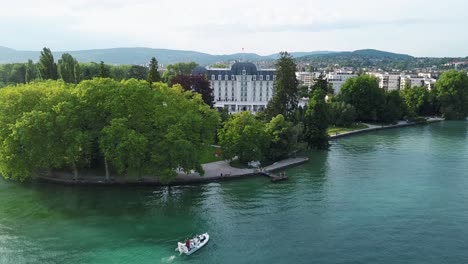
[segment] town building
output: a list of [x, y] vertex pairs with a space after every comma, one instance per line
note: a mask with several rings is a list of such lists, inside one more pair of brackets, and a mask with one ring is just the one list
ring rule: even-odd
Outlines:
[[344, 84], [346, 80], [350, 78], [356, 77], [359, 76], [352, 71], [344, 70], [339, 70], [337, 71], [331, 72], [326, 75], [326, 77], [327, 81], [331, 84], [335, 95], [338, 94], [341, 89], [342, 85]]
[[401, 78], [400, 85], [400, 89], [404, 89], [406, 87], [410, 87], [421, 86], [425, 87], [431, 91], [434, 87], [436, 80], [437, 79], [431, 78], [431, 75], [421, 73], [417, 75], [402, 75]]
[[206, 75], [213, 93], [214, 99], [214, 107], [221, 108], [225, 108], [232, 113], [243, 111], [249, 111], [253, 113], [264, 110], [273, 95], [274, 88], [274, 84], [276, 77], [276, 69], [257, 69], [255, 64], [247, 62], [236, 62], [229, 68], [220, 68], [198, 67], [193, 70], [191, 74], [198, 75]]
[[401, 78], [400, 74], [390, 73], [385, 72], [385, 73], [374, 72], [370, 72], [366, 74], [368, 74], [375, 77], [379, 80], [379, 87], [385, 90], [386, 91], [399, 90], [400, 88], [400, 82]]
[[320, 74], [319, 72], [296, 72], [296, 77], [301, 85], [307, 86], [310, 88], [314, 83], [314, 79], [318, 78]]

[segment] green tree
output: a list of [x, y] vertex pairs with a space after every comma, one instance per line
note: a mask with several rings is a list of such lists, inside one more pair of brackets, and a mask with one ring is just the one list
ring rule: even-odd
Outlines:
[[109, 78], [111, 77], [110, 72], [110, 68], [107, 64], [106, 66], [102, 60], [99, 65], [98, 77], [103, 78]]
[[170, 87], [161, 83], [153, 83], [153, 89], [149, 89], [146, 81], [129, 80], [120, 82], [107, 78], [98, 78], [91, 80], [85, 80], [74, 86], [69, 86], [62, 81], [33, 82], [28, 84], [0, 89], [0, 141], [3, 145], [0, 149], [0, 173], [3, 177], [20, 180], [56, 170], [71, 170], [73, 177], [77, 178], [81, 169], [105, 167], [106, 175], [131, 176], [154, 175], [164, 182], [170, 181], [176, 174], [177, 170], [188, 172], [194, 170], [202, 174], [203, 170], [200, 163], [202, 149], [212, 141], [219, 121], [219, 114], [203, 102], [201, 95], [184, 90], [179, 86]]
[[170, 85], [172, 85], [172, 78], [178, 75], [191, 75], [193, 69], [198, 66], [198, 64], [194, 62], [191, 62], [187, 63], [179, 63], [171, 64], [167, 65], [167, 66], [162, 77], [163, 81]]
[[27, 81], [25, 80], [26, 74], [26, 66], [23, 64], [14, 64], [11, 71], [9, 79], [9, 82], [12, 83], [17, 84], [24, 83]]
[[32, 60], [28, 60], [28, 62], [26, 66], [25, 82], [28, 83], [38, 78], [37, 73], [37, 68], [35, 64], [34, 64]]
[[141, 176], [144, 171], [144, 161], [146, 159], [149, 141], [144, 135], [128, 127], [128, 120], [124, 118], [118, 118], [111, 121], [110, 125], [105, 127], [102, 131], [100, 145], [104, 155], [110, 163], [114, 165], [120, 175], [129, 176]]
[[75, 83], [75, 84], [79, 82], [79, 73], [76, 73], [77, 67], [79, 67], [79, 65], [77, 61], [68, 53], [64, 53], [61, 58], [58, 62], [58, 67], [60, 76], [65, 83]]
[[54, 58], [52, 53], [49, 48], [44, 47], [39, 58], [39, 62], [38, 67], [42, 79], [47, 80], [49, 79], [53, 80], [57, 80], [58, 78], [58, 74], [57, 65], [54, 61]]
[[445, 118], [450, 119], [455, 119], [460, 120], [465, 119], [468, 115], [468, 76], [466, 72], [460, 71], [456, 71], [453, 70], [443, 73], [439, 79], [436, 83], [436, 88], [438, 93], [438, 97], [437, 97], [441, 104], [441, 111]]
[[298, 103], [298, 88], [299, 82], [296, 78], [295, 71], [296, 73], [296, 65], [292, 56], [286, 52], [281, 52], [280, 57], [276, 64], [276, 80], [274, 86], [274, 94], [267, 106], [266, 113], [268, 118], [271, 119], [281, 113], [286, 119], [290, 120], [292, 117]]
[[349, 127], [354, 123], [356, 116], [356, 112], [355, 108], [351, 105], [344, 102], [343, 102], [337, 101], [339, 102], [333, 102], [329, 105], [330, 113], [330, 124], [334, 125], [335, 126], [345, 127]]
[[75, 73], [75, 83], [79, 83], [82, 79], [82, 73], [80, 64], [75, 59], [74, 75]]
[[268, 135], [265, 130], [265, 125], [260, 121], [256, 119], [254, 115], [249, 112], [245, 111], [233, 115], [224, 125], [224, 127], [220, 130], [218, 135], [220, 144], [223, 148], [223, 156], [227, 159], [232, 159], [237, 156], [240, 162], [244, 164], [250, 161], [264, 160], [266, 151], [268, 150], [268, 146], [269, 140]]
[[229, 68], [228, 65], [221, 63], [214, 63], [216, 64], [212, 64], [211, 67], [212, 68]]
[[403, 100], [401, 96], [400, 95], [399, 91], [395, 90], [385, 93], [385, 105], [381, 108], [381, 112], [379, 114], [379, 118], [382, 122], [389, 123], [393, 123], [399, 120], [401, 120], [405, 112], [405, 105]]
[[319, 86], [316, 88], [314, 87], [313, 91], [312, 96], [309, 101], [305, 115], [305, 133], [304, 138], [310, 148], [323, 149], [329, 149], [329, 136], [327, 131], [328, 127], [329, 119], [329, 111], [328, 106], [325, 100], [326, 92], [328, 88]]
[[114, 65], [110, 67], [110, 76], [115, 80], [120, 81], [128, 78], [128, 74], [130, 70], [131, 65]]
[[146, 79], [148, 74], [148, 70], [146, 67], [138, 65], [131, 65], [127, 74], [127, 79], [136, 78], [134, 79], [140, 80], [144, 80]]
[[402, 90], [400, 92], [402, 98], [406, 109], [406, 116], [411, 117], [418, 115], [420, 116], [425, 115], [430, 107], [430, 93], [426, 87], [419, 86], [415, 86], [410, 88], [405, 88]]
[[[95, 62], [90, 62], [92, 63], [80, 63], [80, 69], [81, 73], [80, 77], [80, 81], [83, 80], [90, 80], [96, 77], [99, 77], [99, 69], [100, 65]], [[126, 74], [126, 70], [122, 78], [117, 80], [119, 80], [124, 79]]]
[[148, 78], [147, 79], [150, 84], [151, 84], [154, 82], [159, 82], [161, 81], [161, 77], [159, 72], [158, 63], [157, 59], [154, 57], [152, 57], [149, 66]]
[[211, 107], [213, 106], [214, 98], [212, 89], [210, 87], [210, 83], [205, 76], [197, 75], [177, 75], [172, 78], [172, 84], [180, 84], [185, 90], [195, 92], [201, 94], [203, 99], [205, 103]]
[[268, 159], [274, 161], [287, 157], [290, 154], [292, 145], [289, 141], [291, 132], [293, 125], [291, 122], [286, 121], [282, 115], [277, 115], [279, 116], [274, 117], [270, 122], [266, 124], [266, 132], [269, 136], [270, 140], [270, 145], [267, 154]]
[[357, 120], [364, 121], [377, 121], [378, 115], [381, 111], [382, 107], [385, 103], [385, 97], [384, 90], [379, 87], [377, 79], [368, 75], [362, 75], [355, 78], [348, 79], [343, 85], [339, 93], [338, 100], [340, 100], [355, 107], [357, 116]]
[[308, 86], [306, 85], [301, 85], [300, 87], [299, 85], [298, 92], [298, 96], [302, 98], [306, 98], [310, 97], [311, 92], [310, 91]]

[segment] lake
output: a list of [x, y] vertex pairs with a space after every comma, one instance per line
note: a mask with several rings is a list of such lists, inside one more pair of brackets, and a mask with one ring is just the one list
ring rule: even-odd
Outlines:
[[[77, 187], [48, 184], [16, 184], [0, 180], [0, 263], [257, 263], [468, 263], [468, 122], [444, 122], [436, 124], [378, 131], [332, 141], [331, 151], [315, 151], [310, 153], [311, 162], [288, 170], [289, 181], [273, 183], [263, 176], [232, 181], [191, 186], [161, 187]], [[178, 241], [182, 241], [190, 235], [207, 231], [212, 239], [205, 247], [191, 256], [180, 255], [174, 250]]]

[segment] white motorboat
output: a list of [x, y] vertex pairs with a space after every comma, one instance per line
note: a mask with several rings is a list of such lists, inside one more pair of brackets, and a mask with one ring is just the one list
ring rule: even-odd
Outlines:
[[180, 252], [180, 254], [184, 253], [187, 255], [191, 255], [205, 245], [209, 240], [209, 234], [207, 233], [203, 233], [205, 234], [197, 235], [191, 239], [186, 240], [184, 243], [180, 242], [178, 242], [178, 246], [175, 250]]

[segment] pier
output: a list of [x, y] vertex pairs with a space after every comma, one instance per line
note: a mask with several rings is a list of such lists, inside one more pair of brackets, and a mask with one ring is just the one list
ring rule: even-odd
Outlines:
[[288, 177], [284, 172], [279, 174], [280, 175], [273, 174], [272, 172], [263, 170], [264, 171], [259, 171], [259, 174], [261, 174], [270, 178], [272, 182], [274, 182], [286, 180], [288, 179]]

